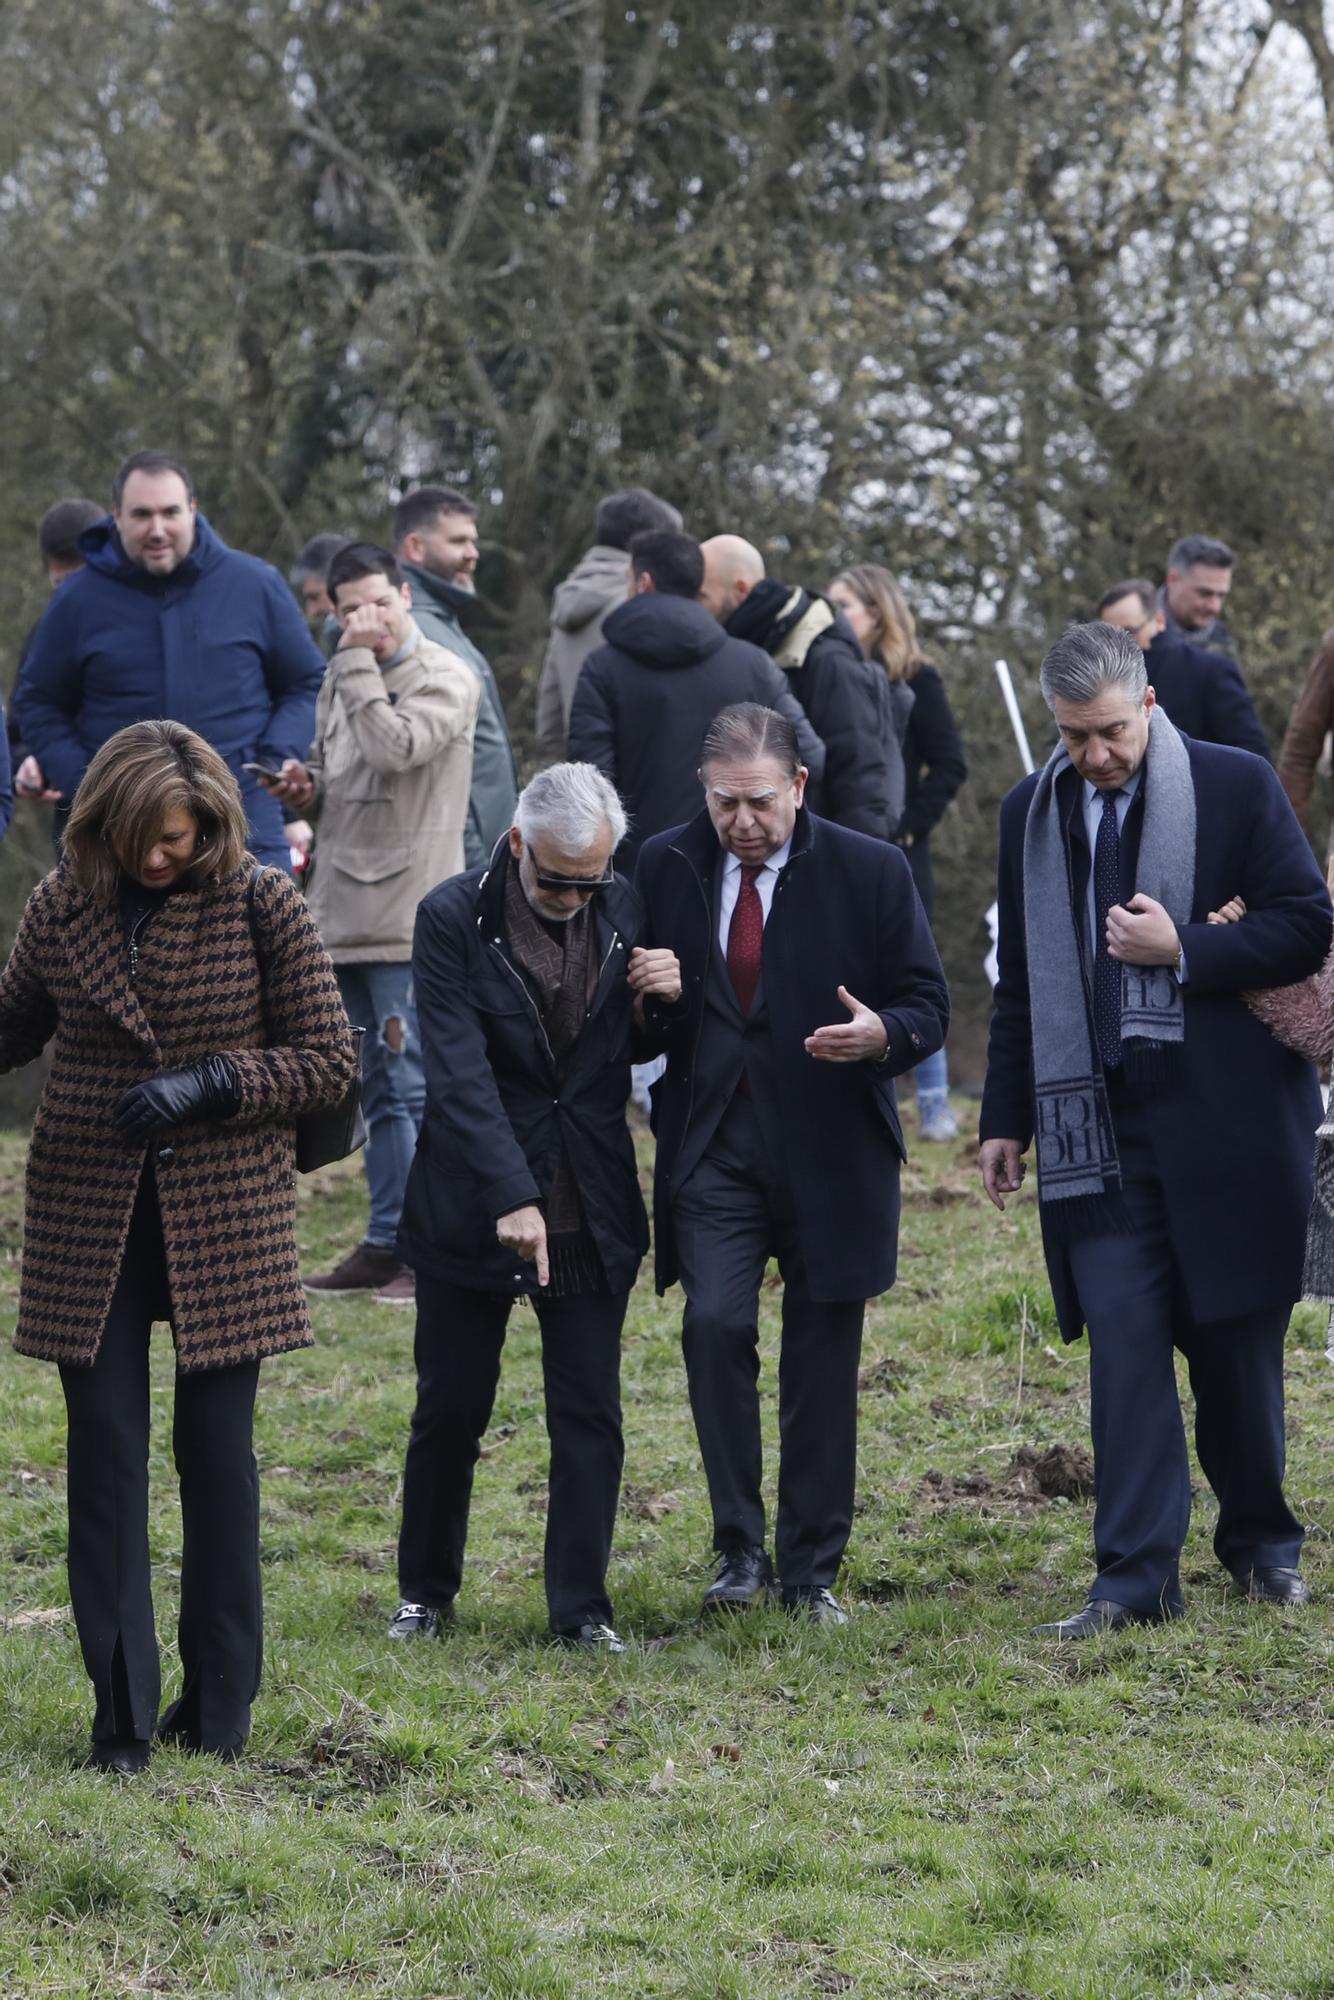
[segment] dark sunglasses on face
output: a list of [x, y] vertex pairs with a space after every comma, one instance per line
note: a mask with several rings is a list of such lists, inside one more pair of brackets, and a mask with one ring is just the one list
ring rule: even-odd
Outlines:
[[606, 872], [598, 878], [584, 878], [545, 873], [538, 869], [530, 848], [528, 852], [536, 883], [541, 889], [557, 892], [571, 890], [582, 893], [590, 894], [611, 884], [615, 878], [614, 867], [609, 863]]

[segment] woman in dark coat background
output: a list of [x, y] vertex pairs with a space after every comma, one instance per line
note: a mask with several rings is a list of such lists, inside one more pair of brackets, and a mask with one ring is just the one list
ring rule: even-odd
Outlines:
[[[53, 1060], [29, 1145], [17, 1351], [59, 1364], [68, 1412], [69, 1579], [76, 1626], [96, 1700], [91, 1763], [128, 1774], [146, 1767], [154, 1732], [190, 1748], [233, 1757], [246, 1741], [262, 1656], [257, 1479], [250, 1435], [260, 1359], [312, 1343], [294, 1238], [294, 1118], [346, 1095], [357, 1056], [332, 969], [298, 892], [282, 871], [260, 869], [245, 852], [246, 820], [239, 790], [221, 757], [184, 725], [154, 720], [123, 729], [95, 755], [73, 801], [60, 866], [33, 890], [0, 981], [0, 1068], [30, 1062], [54, 1035]], [[149, 1331], [155, 1319], [172, 1322], [177, 1366], [173, 1440], [184, 1518], [179, 1643], [185, 1685], [159, 1723], [160, 1669], [154, 1625], [148, 1539]]]
[[[906, 852], [918, 893], [929, 919], [933, 915], [934, 883], [929, 836], [968, 775], [963, 743], [939, 670], [919, 653], [914, 618], [893, 575], [880, 565], [861, 564], [839, 574], [828, 594], [852, 625], [866, 657], [882, 665], [893, 686], [907, 686], [914, 697], [902, 741], [906, 778], [906, 801], [896, 838]], [[949, 1102], [947, 1054], [943, 1047], [915, 1069], [920, 1135], [926, 1140], [953, 1140], [959, 1133]]]

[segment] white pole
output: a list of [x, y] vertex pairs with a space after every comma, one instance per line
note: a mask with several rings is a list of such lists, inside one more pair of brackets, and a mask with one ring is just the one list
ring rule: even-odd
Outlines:
[[1035, 770], [1035, 766], [1021, 714], [1018, 705], [1008, 664], [1002, 658], [995, 661], [995, 669], [1025, 773], [1030, 774]]

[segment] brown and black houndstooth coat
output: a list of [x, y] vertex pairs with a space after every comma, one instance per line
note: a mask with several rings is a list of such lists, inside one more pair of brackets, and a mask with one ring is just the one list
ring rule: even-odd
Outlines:
[[[100, 905], [79, 888], [64, 863], [33, 890], [0, 981], [0, 1068], [26, 1064], [55, 1036], [51, 1070], [35, 1120], [28, 1159], [17, 1350], [61, 1363], [91, 1364], [96, 1356], [121, 1259], [145, 1156], [116, 1137], [110, 1115], [123, 1090], [156, 1070], [178, 1068], [216, 1051], [233, 1061], [244, 1094], [240, 1111], [229, 1120], [188, 1124], [150, 1140], [171, 1284], [178, 1367], [195, 1371], [259, 1358], [311, 1344], [313, 1336], [300, 1280], [294, 1233], [294, 1116], [342, 1097], [353, 1076], [357, 1054], [331, 965], [296, 886], [278, 870], [263, 870], [255, 890], [253, 935], [246, 891], [254, 865], [250, 860], [219, 885], [171, 894], [143, 935], [134, 984], [118, 906]], [[256, 938], [266, 966], [262, 997]]]

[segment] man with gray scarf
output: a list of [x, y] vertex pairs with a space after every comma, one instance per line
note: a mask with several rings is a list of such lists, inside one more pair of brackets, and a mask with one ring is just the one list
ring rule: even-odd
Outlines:
[[[1063, 1337], [1090, 1333], [1097, 1573], [1084, 1608], [1039, 1630], [1066, 1640], [1181, 1614], [1179, 1559], [1190, 1515], [1190, 1473], [1174, 1370], [1174, 1348], [1186, 1354], [1196, 1407], [1196, 1451], [1219, 1506], [1214, 1551], [1250, 1599], [1293, 1606], [1308, 1600], [1298, 1567], [1303, 1531], [1284, 1500], [1283, 1342], [1291, 1306], [1299, 1295], [1319, 1093], [1311, 1066], [1273, 1039], [1243, 1004], [1243, 991], [1301, 980], [1322, 964], [1332, 936], [1329, 894], [1271, 767], [1252, 753], [1182, 737], [1156, 703], [1133, 636], [1103, 623], [1071, 627], [1047, 653], [1040, 681], [1061, 736], [1048, 764], [1009, 793], [1001, 808], [999, 969], [981, 1120], [983, 1188], [999, 1209], [1023, 1186], [1023, 1156], [1036, 1133], [1039, 1207], [1046, 1260]], [[1246, 902], [1246, 923], [1208, 922], [1235, 895]]]
[[550, 1462], [545, 1572], [551, 1629], [565, 1643], [596, 1652], [622, 1652], [605, 1586], [622, 1468], [619, 1368], [621, 1328], [649, 1231], [625, 1115], [633, 1035], [645, 1009], [679, 1000], [681, 975], [673, 952], [640, 947], [640, 900], [611, 867], [627, 818], [611, 783], [592, 765], [565, 762], [538, 774], [519, 796], [513, 827], [486, 864], [443, 883], [419, 907], [412, 957], [426, 1078], [425, 1115], [405, 1199], [398, 1247], [416, 1273], [418, 1394], [405, 1468], [399, 1558], [400, 1602], [388, 1629], [394, 1640], [434, 1636], [448, 1623], [460, 1584], [474, 1468], [494, 1401], [507, 1322], [515, 1301], [530, 1297], [540, 1327]]

